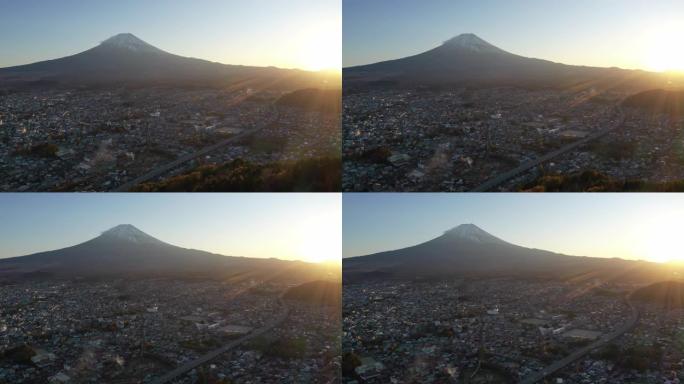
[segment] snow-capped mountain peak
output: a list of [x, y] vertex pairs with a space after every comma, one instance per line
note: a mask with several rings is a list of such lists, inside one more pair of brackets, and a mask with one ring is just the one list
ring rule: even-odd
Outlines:
[[444, 42], [442, 46], [446, 47], [466, 49], [476, 52], [501, 52], [501, 50], [480, 38], [476, 35], [471, 33], [465, 33], [452, 38]]
[[148, 235], [132, 225], [128, 224], [123, 224], [114, 227], [102, 233], [101, 237], [110, 240], [123, 241], [137, 243], [159, 243], [160, 241]]
[[110, 38], [102, 42], [101, 45], [106, 46], [112, 46], [126, 49], [134, 51], [159, 51], [157, 48], [145, 42], [134, 35], [130, 33], [121, 33]]
[[445, 232], [444, 235], [450, 238], [456, 238], [470, 241], [480, 243], [506, 243], [506, 242], [492, 235], [473, 224], [462, 224]]

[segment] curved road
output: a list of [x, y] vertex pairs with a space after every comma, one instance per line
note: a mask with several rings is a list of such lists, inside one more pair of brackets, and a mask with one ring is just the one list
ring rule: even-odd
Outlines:
[[289, 308], [283, 303], [282, 299], [279, 299], [279, 303], [285, 308], [274, 320], [262, 327], [255, 330], [248, 334], [202, 356], [195, 360], [186, 363], [178, 367], [164, 375], [152, 381], [151, 384], [162, 384], [171, 382], [171, 381], [200, 366], [207, 363], [222, 354], [227, 352], [232, 349], [247, 341], [265, 333], [284, 322], [289, 314]]
[[583, 138], [533, 160], [528, 161], [513, 169], [488, 180], [471, 191], [472, 192], [487, 192], [509, 180], [525, 172], [569, 151], [601, 137], [620, 126], [624, 123], [626, 117], [622, 116], [619, 122], [612, 127], [600, 131]]
[[636, 324], [639, 318], [639, 313], [635, 306], [627, 298], [627, 303], [632, 311], [632, 315], [628, 321], [619, 328], [611, 333], [603, 336], [599, 339], [567, 356], [566, 357], [551, 364], [546, 367], [541, 371], [533, 374], [520, 381], [520, 384], [532, 384], [540, 381], [564, 368], [570, 364], [578, 360], [593, 350], [603, 346], [619, 337], [626, 332], [632, 329]]

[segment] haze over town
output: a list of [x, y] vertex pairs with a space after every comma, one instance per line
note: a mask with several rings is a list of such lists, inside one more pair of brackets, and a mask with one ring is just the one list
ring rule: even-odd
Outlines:
[[629, 382], [680, 383], [684, 366], [682, 349], [684, 273], [678, 229], [684, 201], [675, 195], [636, 194], [400, 194], [344, 194], [344, 253], [343, 266], [343, 311], [342, 368], [344, 380], [366, 383], [407, 382], [434, 383], [625, 383]]
[[340, 290], [340, 195], [322, 194], [311, 196], [292, 194], [1, 194], [0, 201], [2, 216], [0, 266], [0, 383], [190, 383], [195, 382], [332, 383], [339, 374]]

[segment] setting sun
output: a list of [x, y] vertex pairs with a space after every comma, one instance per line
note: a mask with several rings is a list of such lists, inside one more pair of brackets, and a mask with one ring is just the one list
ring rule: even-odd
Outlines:
[[316, 263], [339, 261], [340, 256], [331, 251], [335, 250], [335, 245], [339, 243], [340, 241], [339, 237], [323, 228], [313, 231], [310, 237], [304, 240], [300, 243], [299, 252], [302, 260], [309, 262]]
[[646, 259], [652, 261], [662, 263], [675, 262], [684, 260], [682, 251], [681, 230], [681, 219], [673, 215], [664, 215], [653, 221], [646, 227], [643, 241], [641, 245], [641, 251]]
[[302, 259], [309, 262], [318, 263], [330, 261], [332, 258], [330, 254], [330, 248], [329, 243], [332, 239], [324, 235], [323, 237], [315, 236], [301, 244], [300, 251]]
[[684, 41], [684, 27], [678, 23], [671, 25], [667, 25], [656, 30], [649, 40], [649, 51], [647, 54], [647, 65], [650, 70], [661, 72], [672, 71], [684, 71], [684, 52], [680, 47], [682, 41]]
[[338, 262], [341, 260], [341, 253], [340, 249], [341, 245], [341, 228], [337, 227], [339, 224], [332, 221], [324, 215], [320, 215], [316, 217], [309, 217], [302, 225], [299, 231], [300, 235], [298, 253], [301, 260], [314, 263], [331, 262], [335, 261]]
[[305, 70], [314, 71], [328, 70], [341, 71], [342, 56], [341, 47], [341, 34], [339, 28], [335, 28], [333, 23], [331, 28], [324, 25], [316, 26], [314, 32], [305, 34], [305, 39], [299, 49], [299, 57], [300, 67]]

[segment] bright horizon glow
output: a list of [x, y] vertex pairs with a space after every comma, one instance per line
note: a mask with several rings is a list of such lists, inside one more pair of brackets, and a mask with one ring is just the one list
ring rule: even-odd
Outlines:
[[0, 68], [21, 65], [73, 55], [97, 46], [100, 42], [120, 33], [131, 33], [150, 44], [169, 53], [227, 64], [267, 67], [271, 66], [312, 71], [326, 70], [341, 71], [341, 5], [339, 0], [324, 0], [313, 2], [306, 0], [265, 0], [254, 2], [231, 0], [122, 0], [118, 1], [96, 0], [87, 1], [75, 0], [50, 1], [36, 0], [0, 0], [0, 62]]
[[118, 224], [131, 224], [151, 236], [176, 246], [201, 250], [224, 255], [304, 261], [313, 263], [328, 262], [338, 263], [341, 258], [341, 195], [330, 193], [287, 193], [154, 194], [58, 194], [0, 193], [0, 258], [20, 256], [72, 246], [89, 240]]
[[681, 225], [684, 214], [684, 194], [530, 194], [526, 193], [460, 194], [403, 193], [399, 194], [343, 194], [343, 257], [359, 256], [416, 245], [441, 235], [445, 231], [463, 223], [472, 223], [505, 241], [518, 245], [576, 256], [602, 257], [652, 261], [660, 263], [684, 263], [684, 248], [682, 244]]
[[[339, 20], [329, 20], [318, 24], [314, 26], [306, 33], [302, 37], [303, 43], [299, 50], [298, 61], [302, 63], [302, 69], [313, 71], [328, 71], [341, 72], [342, 54], [341, 48], [341, 19]], [[332, 43], [336, 41], [340, 44]]]
[[295, 226], [297, 235], [295, 239], [297, 246], [296, 252], [301, 260], [313, 263], [328, 263], [332, 262], [339, 263], [341, 260], [341, 225], [342, 221], [341, 210], [341, 194], [337, 194], [338, 214], [331, 218], [330, 212], [311, 212], [307, 217], [300, 220]]
[[473, 33], [499, 48], [514, 54], [572, 65], [603, 67], [616, 67], [661, 72], [684, 72], [684, 54], [679, 47], [684, 38], [684, 2], [677, 0], [607, 0], [603, 1], [581, 0], [562, 2], [542, 0], [524, 0], [513, 2], [502, 0], [432, 0], [428, 2], [418, 2], [410, 0], [343, 0], [343, 33], [344, 67], [366, 64], [405, 57], [432, 49], [451, 37], [464, 33]]
[[682, 216], [669, 213], [664, 213], [646, 222], [644, 226], [645, 230], [641, 241], [638, 245], [638, 253], [646, 255], [646, 259], [660, 263], [684, 262], [684, 250], [682, 246], [681, 231], [681, 226]]
[[684, 50], [679, 48], [684, 40], [684, 17], [676, 22], [672, 22], [654, 28], [654, 32], [650, 34], [647, 56], [647, 68], [657, 72], [680, 72], [684, 71]]

